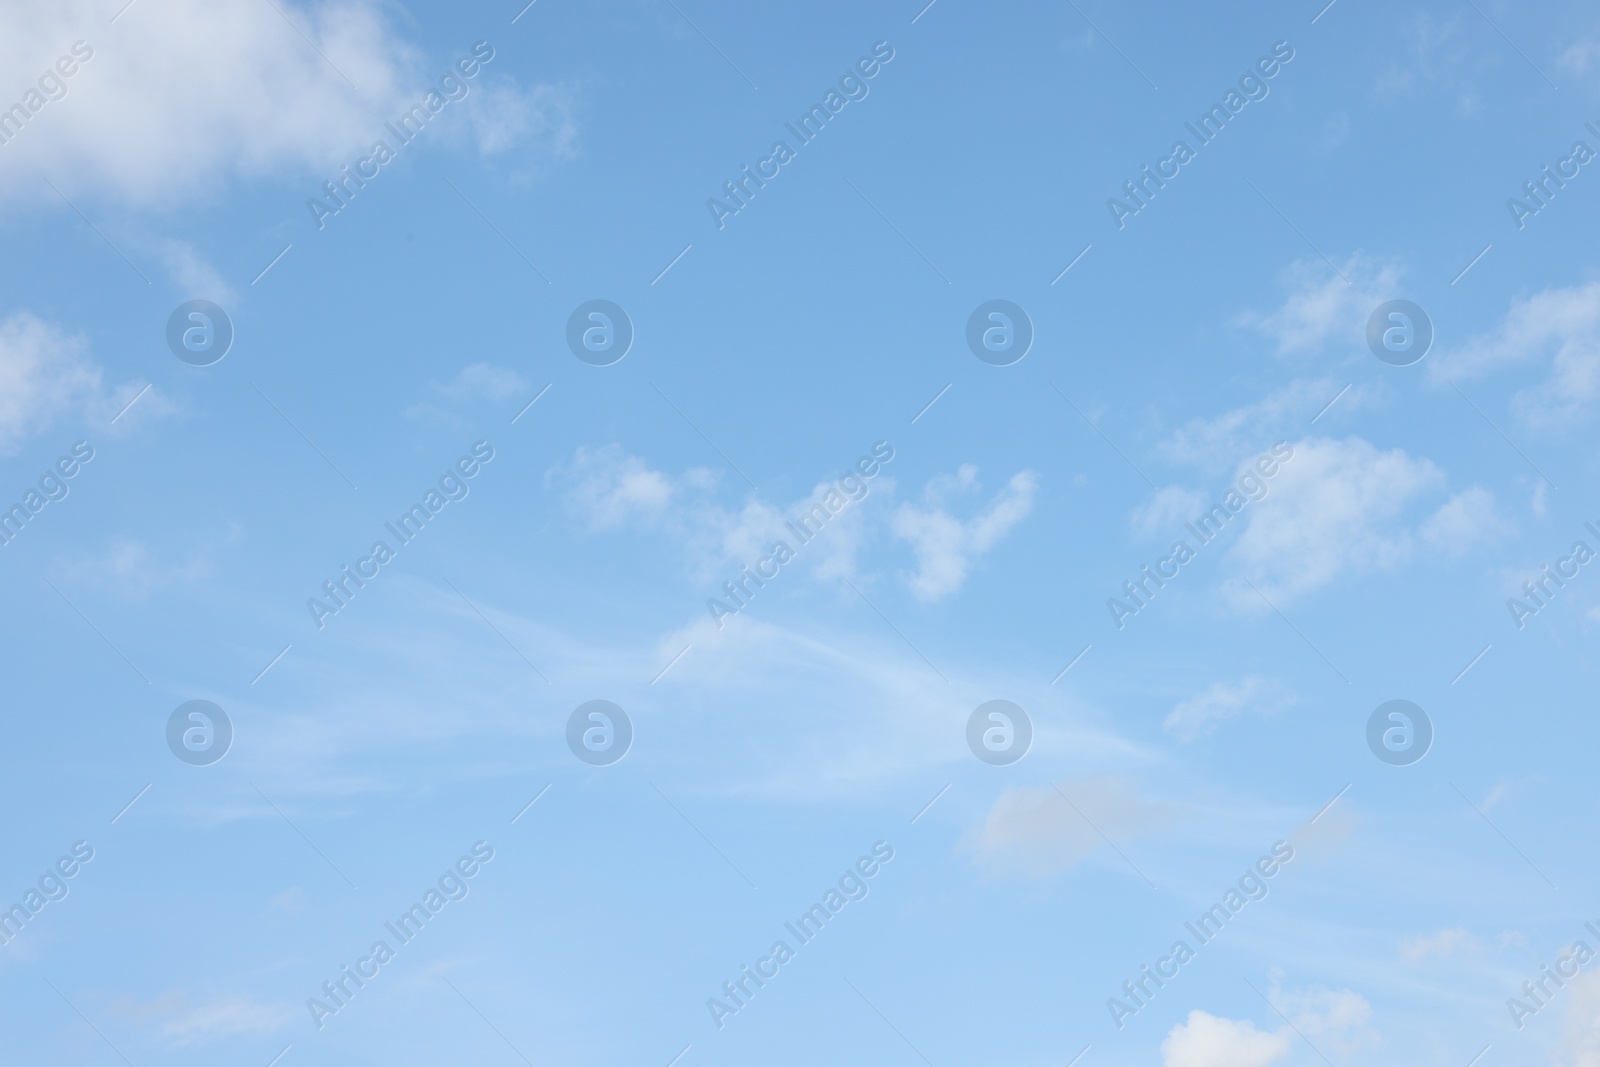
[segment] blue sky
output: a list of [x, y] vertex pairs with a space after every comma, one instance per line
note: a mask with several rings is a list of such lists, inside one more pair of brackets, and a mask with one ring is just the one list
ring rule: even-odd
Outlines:
[[[1580, 4], [1130, 4], [734, 5], [668, 0], [439, 5], [99, 0], [11, 4], [0, 16], [0, 201], [6, 208], [0, 346], [0, 504], [17, 507], [0, 554], [10, 704], [0, 792], [10, 814], [1, 859], [0, 1033], [8, 1062], [238, 1064], [851, 1062], [1296, 1067], [1316, 1063], [1600, 1066], [1600, 866], [1588, 852], [1600, 542], [1594, 430], [1600, 411], [1600, 276], [1588, 236], [1600, 194], [1600, 19]], [[968, 317], [995, 299], [1021, 307], [1034, 335], [1025, 357], [998, 367], [967, 346]], [[234, 333], [223, 358], [199, 367], [167, 346], [168, 319], [195, 299], [220, 306]], [[1367, 344], [1369, 318], [1394, 299], [1420, 306], [1434, 335], [1421, 359], [1395, 367]], [[1391, 699], [1421, 707], [1433, 736], [1422, 758], [1393, 765], [1368, 747], [1368, 718]], [[624, 709], [633, 737], [620, 760], [586, 763], [568, 743], [574, 709], [600, 699]], [[1032, 738], [1021, 759], [991, 764], [967, 745], [969, 718], [995, 699], [1023, 708]], [[222, 709], [233, 736], [220, 760], [185, 762], [167, 740], [174, 709], [198, 699]], [[633, 343], [607, 366], [568, 347], [569, 317], [597, 299], [622, 309]], [[1142, 205], [1123, 190], [1149, 168], [1168, 177]], [[809, 941], [788, 929], [817, 903], [831, 916]], [[768, 175], [734, 214], [723, 183]], [[831, 117], [807, 143], [789, 129], [818, 105]], [[753, 570], [768, 577], [741, 606], [724, 589]], [[1217, 105], [1227, 121], [1207, 144], [1189, 129]], [[366, 174], [335, 213], [323, 184]], [[409, 940], [389, 929], [416, 904], [429, 918]], [[1227, 922], [1203, 941], [1188, 927], [1220, 904]], [[418, 505], [427, 522], [409, 541], [390, 530]], [[807, 511], [828, 517], [810, 540], [787, 532]], [[389, 127], [417, 106], [427, 122], [405, 140]], [[1189, 529], [1215, 507], [1227, 519], [1208, 541]]]

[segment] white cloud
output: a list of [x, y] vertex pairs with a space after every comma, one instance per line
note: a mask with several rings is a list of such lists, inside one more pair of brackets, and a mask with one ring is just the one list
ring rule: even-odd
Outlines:
[[403, 413], [410, 419], [425, 419], [457, 425], [464, 422], [454, 410], [479, 400], [497, 404], [515, 400], [526, 401], [532, 399], [535, 394], [527, 380], [510, 368], [479, 362], [466, 365], [448, 384], [430, 380], [426, 390], [432, 398], [415, 404]]
[[1163, 1067], [1268, 1067], [1286, 1056], [1291, 1045], [1287, 1032], [1271, 1033], [1257, 1030], [1253, 1023], [1218, 1017], [1200, 1010], [1190, 1011], [1187, 1022], [1176, 1025], [1162, 1042]]
[[[112, 417], [141, 390], [142, 383], [130, 382], [108, 391], [101, 368], [89, 358], [87, 341], [83, 337], [69, 334], [25, 311], [13, 314], [0, 323], [0, 455], [15, 454], [25, 443], [64, 421], [92, 421], [108, 423]], [[142, 398], [137, 409], [144, 417], [166, 409], [165, 403], [152, 395]]]
[[1331, 990], [1320, 987], [1296, 992], [1285, 992], [1274, 987], [1270, 996], [1287, 1015], [1296, 1032], [1309, 1040], [1313, 1045], [1325, 1046], [1342, 1058], [1352, 1058], [1381, 1044], [1380, 1038], [1369, 1026], [1372, 1012], [1370, 1005], [1363, 996], [1349, 989]]
[[[1415, 531], [1404, 520], [1417, 503], [1444, 490], [1446, 478], [1442, 471], [1427, 458], [1413, 458], [1401, 449], [1381, 451], [1362, 438], [1336, 440], [1317, 438], [1295, 443], [1293, 459], [1284, 462], [1265, 499], [1250, 505], [1248, 524], [1226, 556], [1233, 570], [1251, 581], [1277, 606], [1326, 586], [1344, 574], [1391, 569], [1409, 560], [1420, 537], [1458, 555], [1499, 538], [1504, 530], [1486, 493], [1471, 490], [1450, 499]], [[1265, 610], [1258, 597], [1238, 578], [1229, 583], [1232, 598], [1238, 607]]]
[[508, 77], [497, 83], [487, 85], [467, 99], [467, 109], [472, 134], [480, 154], [490, 159], [506, 156], [515, 149], [522, 148], [536, 170], [545, 162], [568, 162], [578, 156], [578, 128], [575, 118], [575, 93], [566, 86], [541, 84], [525, 89]]
[[1544, 428], [1569, 424], [1591, 415], [1600, 397], [1600, 282], [1568, 288], [1547, 290], [1514, 301], [1501, 324], [1492, 331], [1475, 336], [1458, 347], [1439, 353], [1429, 372], [1434, 381], [1455, 381], [1479, 378], [1510, 365], [1531, 364], [1549, 368], [1546, 380], [1513, 394], [1510, 408], [1526, 423]]
[[1149, 499], [1136, 507], [1130, 517], [1130, 523], [1135, 532], [1143, 537], [1156, 537], [1167, 533], [1205, 511], [1209, 503], [1204, 493], [1175, 486], [1164, 486]]
[[1400, 955], [1405, 961], [1414, 963], [1435, 957], [1443, 959], [1451, 956], [1459, 949], [1475, 948], [1479, 942], [1464, 928], [1450, 928], [1440, 930], [1430, 935], [1405, 939], [1400, 948]]
[[191, 1004], [183, 991], [171, 991], [149, 1002], [140, 1003], [124, 996], [113, 1003], [110, 1008], [118, 1014], [140, 1021], [153, 1021], [163, 1037], [176, 1047], [201, 1045], [236, 1035], [272, 1033], [289, 1025], [295, 1017], [295, 1010], [287, 1005], [255, 1002], [241, 996], [226, 996], [198, 1005]]
[[1222, 721], [1249, 711], [1267, 716], [1295, 703], [1297, 697], [1285, 691], [1279, 683], [1252, 675], [1241, 679], [1236, 685], [1217, 681], [1205, 693], [1178, 703], [1164, 721], [1163, 728], [1185, 742], [1211, 734]]
[[1055, 786], [1008, 788], [993, 804], [982, 827], [970, 843], [979, 864], [996, 872], [1018, 872], [1037, 877], [1049, 876], [1079, 862], [1103, 845], [1106, 838], [1119, 843], [1168, 822], [1170, 812], [1164, 805], [1144, 799], [1132, 783], [1115, 776], [1094, 776], [1060, 782]]
[[921, 600], [934, 601], [957, 591], [963, 584], [973, 560], [984, 555], [1030, 513], [1037, 484], [1032, 471], [1022, 471], [1012, 477], [1004, 490], [997, 494], [985, 509], [964, 522], [943, 509], [945, 499], [980, 491], [974, 465], [963, 465], [956, 474], [931, 480], [925, 490], [926, 508], [903, 503], [893, 517], [892, 532], [897, 538], [911, 542], [919, 568], [909, 579], [910, 590]]
[[1404, 295], [1396, 291], [1400, 275], [1397, 267], [1356, 255], [1339, 267], [1344, 277], [1331, 271], [1328, 264], [1319, 258], [1296, 261], [1285, 272], [1284, 278], [1292, 290], [1282, 306], [1270, 313], [1244, 312], [1237, 319], [1238, 324], [1256, 329], [1274, 343], [1280, 356], [1316, 352], [1332, 343], [1350, 351], [1365, 350], [1365, 331], [1368, 318], [1379, 303]]
[[567, 500], [596, 529], [614, 528], [634, 518], [650, 520], [661, 515], [680, 490], [669, 475], [649, 467], [641, 458], [627, 454], [616, 444], [599, 448], [578, 447], [570, 467], [553, 469], [551, 478], [570, 482]]
[[1600, 1067], [1600, 972], [1581, 975], [1570, 983], [1571, 987], [1562, 1013], [1560, 1041], [1557, 1050], [1557, 1062], [1564, 1067]]
[[1336, 396], [1337, 402], [1324, 417], [1323, 427], [1348, 412], [1373, 404], [1375, 391], [1369, 386], [1352, 387], [1340, 395], [1348, 383], [1332, 378], [1296, 379], [1264, 396], [1261, 400], [1236, 408], [1210, 419], [1196, 418], [1179, 427], [1159, 449], [1169, 460], [1214, 473], [1234, 469], [1254, 453], [1268, 448], [1273, 442], [1299, 435]]
[[239, 295], [222, 277], [218, 270], [187, 242], [168, 239], [161, 242], [159, 251], [163, 264], [176, 286], [184, 295], [184, 299], [206, 299], [233, 307]]

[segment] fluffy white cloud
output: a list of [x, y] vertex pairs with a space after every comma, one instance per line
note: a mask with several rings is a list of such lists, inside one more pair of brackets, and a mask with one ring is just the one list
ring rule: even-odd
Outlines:
[[1267, 716], [1296, 702], [1295, 696], [1285, 691], [1279, 683], [1251, 675], [1234, 684], [1219, 682], [1213, 684], [1206, 692], [1177, 704], [1164, 721], [1163, 728], [1185, 742], [1213, 733], [1222, 721], [1249, 711]]
[[[89, 0], [17, 0], [0, 6], [0, 68], [48, 84], [32, 96], [0, 99], [0, 107], [39, 104], [13, 139], [1, 146], [0, 196], [55, 197], [43, 180], [50, 179], [71, 198], [79, 191], [125, 203], [170, 206], [216, 192], [222, 182], [235, 178], [315, 179], [313, 188], [386, 134], [383, 123], [423, 98], [449, 64], [472, 43], [461, 39], [449, 53], [426, 57], [391, 25], [379, 0], [273, 0], [267, 3], [218, 4], [203, 0], [140, 0], [112, 20], [106, 4]], [[460, 107], [481, 152], [496, 156], [529, 141], [556, 158], [571, 156], [575, 139], [569, 90], [549, 85], [523, 89], [491, 63], [477, 75]], [[79, 40], [91, 55], [66, 79], [48, 74]]]
[[971, 844], [978, 864], [997, 872], [1018, 872], [1037, 877], [1049, 876], [1083, 860], [1110, 839], [1114, 843], [1126, 841], [1142, 832], [1166, 824], [1171, 814], [1164, 805], [1143, 798], [1132, 783], [1114, 776], [1095, 776], [1059, 782], [1054, 786], [1009, 788], [996, 800]]
[[925, 507], [902, 504], [895, 514], [891, 529], [897, 538], [911, 542], [918, 561], [918, 570], [908, 578], [912, 593], [924, 601], [935, 601], [960, 589], [975, 558], [983, 556], [1031, 512], [1037, 481], [1032, 471], [1018, 472], [981, 512], [963, 522], [944, 509], [946, 499], [980, 491], [976, 467], [964, 464], [954, 476], [935, 479], [925, 489]]
[[456, 410], [477, 401], [485, 401], [498, 404], [514, 401], [527, 402], [536, 394], [526, 379], [510, 368], [478, 362], [467, 365], [448, 383], [430, 381], [426, 388], [430, 398], [408, 408], [404, 413], [407, 418], [429, 420], [456, 425], [464, 423]]
[[1285, 271], [1285, 280], [1292, 290], [1282, 306], [1270, 313], [1246, 312], [1238, 316], [1237, 323], [1256, 329], [1272, 341], [1281, 356], [1315, 352], [1332, 343], [1349, 350], [1365, 349], [1365, 326], [1375, 306], [1398, 295], [1399, 269], [1355, 255], [1340, 267], [1344, 277], [1330, 272], [1328, 264], [1319, 258], [1296, 261]]
[[[1342, 575], [1394, 568], [1410, 558], [1420, 537], [1460, 554], [1496, 540], [1504, 531], [1486, 491], [1469, 489], [1444, 503], [1415, 530], [1405, 521], [1418, 503], [1445, 490], [1445, 474], [1427, 458], [1414, 458], [1401, 449], [1382, 451], [1360, 437], [1337, 440], [1315, 438], [1294, 444], [1294, 457], [1282, 465], [1266, 498], [1250, 506], [1248, 525], [1227, 554], [1229, 565], [1278, 605], [1326, 586]], [[1230, 596], [1239, 607], [1266, 610], [1254, 593], [1237, 577], [1229, 583]]]
[[[67, 333], [27, 312], [16, 312], [0, 323], [0, 455], [15, 454], [25, 443], [62, 421], [93, 421], [107, 423], [144, 388], [141, 382], [130, 382], [111, 390], [105, 386], [102, 369], [89, 358], [87, 340]], [[140, 399], [141, 416], [165, 409], [165, 403], [152, 395]]]
[[1200, 1010], [1190, 1011], [1187, 1021], [1174, 1027], [1162, 1042], [1163, 1067], [1268, 1067], [1286, 1057], [1290, 1044], [1287, 1032], [1273, 1033], [1260, 1031], [1248, 1020], [1238, 1021], [1215, 1016]]
[[1435, 382], [1477, 379], [1507, 366], [1532, 364], [1549, 371], [1543, 381], [1513, 394], [1510, 408], [1526, 423], [1544, 428], [1568, 424], [1590, 415], [1600, 400], [1600, 282], [1568, 288], [1547, 290], [1514, 301], [1501, 325], [1437, 355], [1429, 372]]
[[1586, 973], [1571, 982], [1561, 1021], [1561, 1036], [1556, 1055], [1556, 1062], [1563, 1067], [1600, 1067], [1600, 973]]
[[[652, 519], [661, 515], [679, 492], [681, 487], [666, 473], [650, 468], [642, 458], [626, 454], [617, 444], [598, 448], [578, 447], [570, 467], [553, 469], [549, 479], [569, 482], [567, 501], [597, 529], [618, 527], [632, 518]], [[705, 484], [709, 477], [708, 472], [691, 472], [688, 477], [693, 484]]]
[[1337, 404], [1323, 417], [1331, 421], [1340, 415], [1376, 402], [1375, 390], [1367, 386], [1354, 386], [1340, 395], [1349, 383], [1330, 378], [1296, 379], [1252, 403], [1227, 411], [1217, 417], [1192, 419], [1177, 429], [1159, 450], [1171, 461], [1214, 473], [1229, 470], [1277, 440], [1292, 439], [1307, 429], [1313, 419], [1338, 396]]

